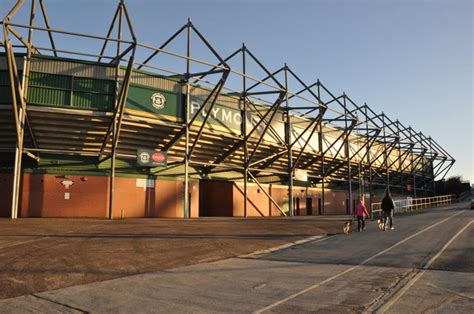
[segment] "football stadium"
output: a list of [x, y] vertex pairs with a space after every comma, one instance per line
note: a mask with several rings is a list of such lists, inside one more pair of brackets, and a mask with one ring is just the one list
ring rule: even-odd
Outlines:
[[[246, 44], [236, 43], [235, 52], [224, 56], [211, 44], [220, 38], [207, 38], [190, 19], [177, 32], [160, 25], [160, 32], [170, 34], [169, 39], [157, 44], [141, 43], [126, 5], [122, 0], [103, 17], [111, 20], [110, 27], [99, 34], [82, 34], [79, 26], [74, 30], [56, 28], [48, 18], [47, 6], [55, 3], [41, 0], [26, 2], [19, 0], [2, 20], [3, 35], [0, 43], [0, 216], [13, 218], [40, 217], [84, 217], [105, 218], [154, 217], [249, 217], [350, 214], [357, 200], [364, 195], [368, 206], [379, 201], [387, 189], [396, 197], [436, 196], [434, 181], [445, 177], [455, 162], [454, 158], [432, 138], [366, 104], [357, 104], [348, 94], [333, 91], [321, 80], [300, 77], [296, 70], [284, 63], [279, 69], [269, 69]], [[85, 43], [81, 52], [60, 43], [64, 37]], [[18, 21], [14, 18], [20, 10], [29, 12], [29, 21]], [[171, 49], [179, 43], [182, 49]]]

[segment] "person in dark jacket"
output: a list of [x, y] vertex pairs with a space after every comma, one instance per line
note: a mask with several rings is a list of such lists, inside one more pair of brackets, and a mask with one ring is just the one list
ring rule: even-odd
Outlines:
[[[388, 229], [389, 226], [392, 231], [394, 229], [393, 224], [393, 216], [394, 208], [395, 208], [393, 200], [391, 197], [390, 192], [387, 191], [386, 195], [385, 196], [382, 201], [382, 207], [384, 223], [384, 230]], [[388, 227], [387, 223], [389, 219], [389, 225]]]

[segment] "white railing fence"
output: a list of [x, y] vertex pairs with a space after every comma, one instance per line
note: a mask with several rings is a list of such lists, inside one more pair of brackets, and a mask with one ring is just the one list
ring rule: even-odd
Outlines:
[[[417, 198], [413, 198], [409, 197], [402, 199], [394, 199], [395, 209], [394, 214], [410, 212], [425, 208], [450, 204], [456, 201], [456, 195], [452, 195], [446, 195], [430, 197]], [[381, 206], [382, 202], [378, 203], [372, 203], [371, 210], [371, 217], [373, 220], [377, 213], [381, 213], [382, 209]]]

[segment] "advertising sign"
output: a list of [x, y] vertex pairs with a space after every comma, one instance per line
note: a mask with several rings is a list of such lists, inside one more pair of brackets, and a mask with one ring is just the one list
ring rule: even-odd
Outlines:
[[138, 150], [137, 148], [137, 163], [139, 166], [148, 167], [166, 167], [167, 165], [167, 152], [161, 151], [157, 151], [139, 148]]
[[302, 181], [308, 181], [308, 174], [306, 170], [300, 169], [295, 169], [294, 174], [294, 176], [295, 180]]

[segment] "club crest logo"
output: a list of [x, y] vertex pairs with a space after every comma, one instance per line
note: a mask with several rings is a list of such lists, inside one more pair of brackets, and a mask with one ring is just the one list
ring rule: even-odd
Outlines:
[[139, 156], [141, 163], [147, 164], [150, 160], [150, 155], [146, 152], [142, 152]]
[[154, 108], [159, 109], [163, 109], [165, 106], [166, 98], [160, 93], [154, 93], [151, 97], [152, 105]]

